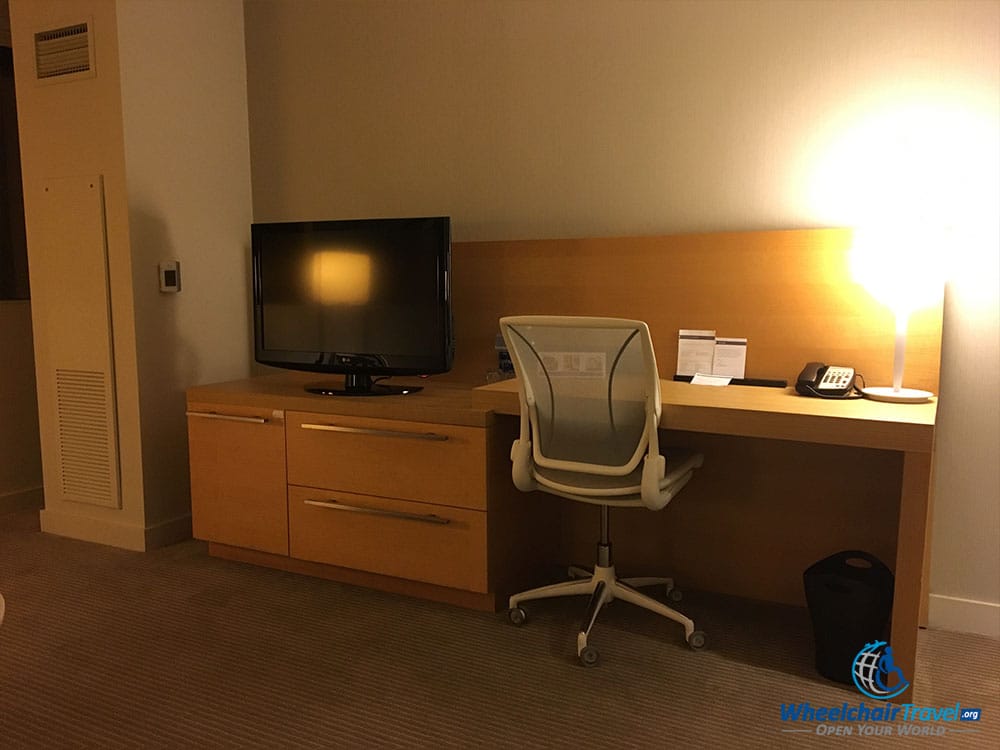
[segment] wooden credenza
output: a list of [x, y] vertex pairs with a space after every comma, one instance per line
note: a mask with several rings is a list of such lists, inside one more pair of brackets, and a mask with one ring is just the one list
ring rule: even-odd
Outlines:
[[333, 398], [306, 394], [302, 385], [317, 376], [282, 375], [190, 388], [187, 401], [194, 537], [208, 541], [210, 554], [481, 609], [494, 609], [510, 592], [533, 584], [544, 565], [540, 556], [552, 548], [542, 538], [559, 532], [555, 506], [516, 491], [510, 481], [509, 447], [513, 438], [511, 420], [496, 421], [486, 399], [467, 388], [432, 385], [411, 396]]

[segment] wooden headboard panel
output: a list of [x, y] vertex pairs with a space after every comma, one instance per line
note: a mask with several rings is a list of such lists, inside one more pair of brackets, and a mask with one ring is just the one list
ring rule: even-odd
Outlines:
[[[570, 314], [638, 318], [650, 326], [661, 377], [670, 379], [676, 371], [678, 330], [684, 328], [715, 329], [720, 336], [739, 336], [748, 338], [746, 377], [794, 379], [807, 360], [854, 366], [870, 385], [891, 385], [895, 326], [892, 314], [849, 276], [848, 257], [853, 233], [844, 228], [674, 235], [670, 236], [454, 243], [453, 252], [453, 294], [457, 352], [452, 379], [470, 383], [484, 383], [487, 371], [496, 367], [494, 343], [499, 317], [510, 314]], [[940, 361], [942, 306], [941, 301], [910, 318], [904, 384], [937, 392]]]

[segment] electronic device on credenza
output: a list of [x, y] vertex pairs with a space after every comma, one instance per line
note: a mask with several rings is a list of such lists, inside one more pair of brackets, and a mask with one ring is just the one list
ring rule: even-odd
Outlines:
[[317, 383], [306, 390], [327, 395], [383, 395], [416, 392], [420, 387], [381, 384], [378, 380], [392, 375], [428, 375], [450, 371], [454, 354], [450, 284], [451, 243], [449, 217], [419, 217], [261, 223], [251, 225], [255, 356], [258, 363], [287, 369], [346, 375], [343, 383]]

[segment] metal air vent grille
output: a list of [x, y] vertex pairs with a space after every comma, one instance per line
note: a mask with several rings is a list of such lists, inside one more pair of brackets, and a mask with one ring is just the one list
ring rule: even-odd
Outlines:
[[58, 427], [58, 438], [62, 492], [65, 499], [94, 504], [112, 506], [118, 506], [115, 445], [109, 417], [111, 406], [108, 402], [108, 389], [105, 373], [78, 370], [56, 369], [56, 392]]
[[71, 26], [35, 33], [36, 76], [40, 80], [77, 73], [89, 72], [92, 67], [89, 26], [86, 22]]

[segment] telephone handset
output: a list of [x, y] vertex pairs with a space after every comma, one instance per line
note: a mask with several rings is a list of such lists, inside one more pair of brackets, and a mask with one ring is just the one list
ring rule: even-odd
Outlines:
[[801, 395], [825, 398], [856, 398], [855, 391], [855, 370], [849, 367], [828, 365], [818, 362], [811, 362], [806, 364], [804, 368], [797, 378], [796, 391]]

